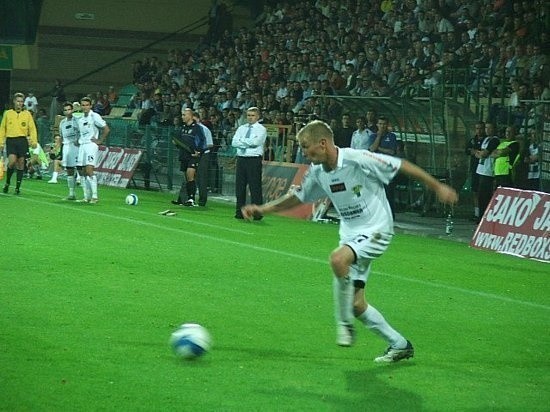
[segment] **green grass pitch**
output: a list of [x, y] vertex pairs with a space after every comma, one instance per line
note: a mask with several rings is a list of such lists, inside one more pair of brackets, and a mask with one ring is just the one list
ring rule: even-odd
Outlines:
[[[355, 347], [336, 347], [328, 253], [337, 245], [337, 227], [273, 216], [258, 222], [235, 221], [233, 205], [211, 201], [207, 208], [180, 208], [176, 217], [161, 216], [157, 213], [170, 207], [171, 194], [138, 191], [139, 206], [126, 206], [123, 199], [132, 191], [100, 187], [100, 202], [97, 206], [61, 201], [67, 190], [64, 182], [57, 185], [25, 180], [20, 197], [0, 194], [1, 247], [0, 290], [0, 410], [11, 411], [192, 411], [548, 411], [550, 403], [550, 270], [547, 264], [471, 249], [462, 243], [397, 234], [385, 255], [374, 263], [367, 291], [368, 299], [416, 346], [415, 358], [391, 365], [376, 365], [372, 359], [384, 351], [386, 343], [357, 324], [358, 338]], [[195, 361], [177, 361], [168, 346], [169, 334], [181, 323], [193, 321], [205, 325], [213, 336], [214, 348], [204, 357]]]

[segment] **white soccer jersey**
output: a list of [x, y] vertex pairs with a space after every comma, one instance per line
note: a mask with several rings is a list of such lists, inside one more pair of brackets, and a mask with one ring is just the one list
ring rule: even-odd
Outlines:
[[340, 236], [342, 240], [351, 239], [358, 235], [370, 235], [384, 233], [393, 234], [393, 222], [391, 210], [385, 194], [384, 185], [390, 182], [397, 173], [401, 165], [401, 159], [365, 150], [358, 150], [347, 148], [339, 148], [337, 166], [335, 170], [326, 172], [322, 165], [311, 165], [302, 182], [301, 189], [296, 194], [302, 202], [311, 202], [328, 196], [341, 217], [340, 228]]
[[[479, 161], [475, 172], [479, 175], [493, 177], [494, 175], [494, 167], [495, 159], [489, 155], [488, 157], [479, 159]], [[481, 150], [487, 150], [491, 142], [495, 137], [493, 136], [487, 136], [483, 141], [481, 145]]]
[[[528, 174], [528, 179], [539, 179], [540, 177], [539, 162], [534, 162], [536, 163], [529, 163]], [[539, 146], [531, 143], [528, 148], [530, 157], [531, 156], [538, 156], [539, 154]]]
[[65, 118], [61, 120], [59, 127], [59, 133], [63, 140], [62, 141], [63, 145], [71, 144], [75, 144], [78, 142], [79, 136], [78, 122], [76, 118], [73, 117], [70, 119]]
[[80, 134], [79, 143], [82, 144], [90, 143], [94, 137], [96, 140], [99, 136], [99, 129], [100, 129], [106, 126], [105, 120], [98, 114], [92, 111], [90, 111], [87, 116], [85, 115], [79, 118], [78, 119], [78, 125]]

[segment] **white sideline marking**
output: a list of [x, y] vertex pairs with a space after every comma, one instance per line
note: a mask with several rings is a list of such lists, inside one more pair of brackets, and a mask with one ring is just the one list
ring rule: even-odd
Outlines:
[[489, 298], [503, 301], [509, 303], [519, 304], [541, 309], [550, 310], [550, 306], [511, 298], [490, 293], [472, 290], [443, 284], [435, 282], [426, 281], [377, 271], [373, 271], [374, 273], [407, 282], [421, 284], [427, 286], [434, 287], [479, 296], [485, 298]]
[[[216, 237], [186, 230], [132, 219], [124, 216], [113, 215], [94, 210], [95, 206], [91, 205], [83, 205], [75, 208], [71, 201], [66, 204], [53, 204], [50, 202], [30, 198], [20, 197], [19, 199], [36, 203], [56, 206], [67, 209], [81, 211], [87, 214], [115, 219], [129, 222], [140, 225], [157, 229], [180, 233], [204, 239], [220, 242], [237, 246], [241, 248], [244, 246], [257, 251], [275, 254], [300, 260], [327, 265], [327, 259], [321, 259], [297, 254], [231, 240]], [[444, 284], [416, 279], [374, 270], [373, 273], [402, 281], [419, 284], [435, 288], [443, 289], [500, 301], [522, 305], [545, 310], [550, 310], [550, 305], [539, 304], [532, 302], [515, 299], [490, 293], [472, 290]], [[253, 233], [226, 228], [222, 226], [204, 224], [214, 228], [249, 234]], [[27, 191], [45, 195], [59, 199], [59, 195], [54, 195], [50, 193], [38, 191], [29, 190]], [[195, 221], [180, 219], [181, 220], [196, 223]]]
[[[215, 229], [219, 229], [231, 232], [239, 233], [249, 235], [253, 235], [253, 232], [236, 229], [225, 227], [223, 226], [210, 224], [202, 222], [198, 222], [195, 220], [183, 218], [178, 215], [177, 221], [180, 221], [200, 226], [203, 226]], [[149, 216], [152, 214], [149, 212], [144, 212], [140, 210], [130, 209], [132, 213], [140, 214]], [[125, 211], [129, 211], [127, 210], [131, 207], [129, 206], [125, 207], [119, 207], [118, 209]], [[178, 208], [177, 210], [170, 209], [177, 213]], [[186, 209], [180, 208], [184, 210]]]
[[[182, 218], [178, 215], [177, 221], [210, 227], [216, 229], [248, 235], [253, 235], [253, 232], [230, 228], [224, 226], [214, 225], [206, 223], [198, 222], [194, 220]], [[130, 218], [127, 218], [123, 216], [106, 214], [96, 210], [93, 211], [94, 205], [80, 205], [79, 210], [99, 216], [115, 218], [120, 218], [123, 220], [141, 224], [147, 223], [146, 222], [136, 221]], [[75, 201], [66, 201], [66, 203], [60, 204], [53, 204], [49, 202], [21, 197], [18, 199], [34, 202], [56, 206], [73, 210]], [[125, 207], [119, 207], [118, 209], [123, 210], [127, 212], [130, 211], [133, 213], [141, 214], [149, 216], [154, 213], [143, 212], [139, 210], [133, 209], [129, 206]], [[64, 198], [59, 196], [51, 193], [33, 190], [25, 190], [28, 192], [48, 196], [60, 200]], [[161, 228], [165, 228], [170, 230], [174, 229], [178, 231], [180, 229], [167, 227], [156, 225], [153, 227]], [[160, 218], [166, 218], [166, 217], [158, 215]], [[185, 233], [189, 233], [184, 231], [183, 231]]]

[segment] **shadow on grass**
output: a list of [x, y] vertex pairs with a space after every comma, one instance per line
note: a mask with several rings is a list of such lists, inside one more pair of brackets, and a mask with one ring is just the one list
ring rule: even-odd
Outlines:
[[[314, 405], [325, 405], [329, 410], [340, 411], [366, 410], [371, 411], [423, 411], [423, 402], [421, 396], [417, 393], [404, 389], [400, 386], [411, 386], [410, 382], [403, 383], [404, 376], [400, 376], [400, 372], [415, 366], [414, 362], [402, 362], [397, 364], [381, 365], [369, 365], [363, 370], [344, 371], [345, 386], [348, 394], [341, 396], [333, 393], [332, 389], [326, 388], [326, 391], [318, 392], [317, 380], [313, 375], [311, 383], [308, 379], [290, 386], [281, 382], [275, 383], [272, 388], [264, 388], [258, 392], [279, 400], [281, 409], [287, 403], [293, 403], [297, 399], [301, 399], [300, 403], [304, 409], [308, 409]], [[289, 360], [296, 368], [300, 368], [299, 364], [304, 363], [322, 365], [325, 372], [328, 365], [338, 362], [342, 358], [325, 356], [317, 358], [310, 355], [300, 356], [291, 351], [256, 348], [247, 348], [226, 346], [216, 348], [239, 355], [246, 354], [246, 358], [253, 359], [264, 359], [283, 358]], [[340, 379], [341, 369], [336, 366], [334, 379]], [[285, 389], [276, 388], [281, 385]], [[410, 376], [409, 372], [402, 375]]]
[[414, 363], [402, 363], [387, 365], [379, 365], [363, 370], [350, 371], [346, 373], [347, 384], [349, 391], [357, 395], [360, 399], [362, 404], [370, 411], [419, 411], [423, 410], [422, 399], [418, 394], [398, 387], [398, 382], [393, 382], [394, 376], [398, 374], [400, 369], [415, 367]]
[[405, 366], [392, 365], [388, 367], [382, 366], [360, 371], [350, 371], [345, 373], [347, 393], [340, 395], [334, 393], [334, 389], [329, 388], [321, 389], [307, 380], [284, 388], [263, 388], [256, 392], [277, 400], [277, 410], [284, 410], [285, 406], [292, 405], [300, 410], [360, 411], [376, 412], [399, 411], [415, 412], [424, 410], [421, 397], [415, 393], [398, 387], [392, 381], [392, 368], [397, 373], [397, 369]]

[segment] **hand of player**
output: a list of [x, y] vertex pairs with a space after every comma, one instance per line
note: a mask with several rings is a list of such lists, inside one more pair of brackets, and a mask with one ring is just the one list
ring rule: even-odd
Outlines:
[[445, 184], [441, 184], [437, 187], [436, 192], [437, 197], [442, 203], [449, 204], [453, 204], [457, 203], [458, 199], [458, 195], [456, 191], [451, 187]]
[[246, 205], [241, 208], [241, 212], [242, 214], [245, 219], [251, 219], [255, 217], [258, 217], [263, 215], [261, 211], [261, 206], [260, 206], [253, 204], [249, 204], [251, 205]]

